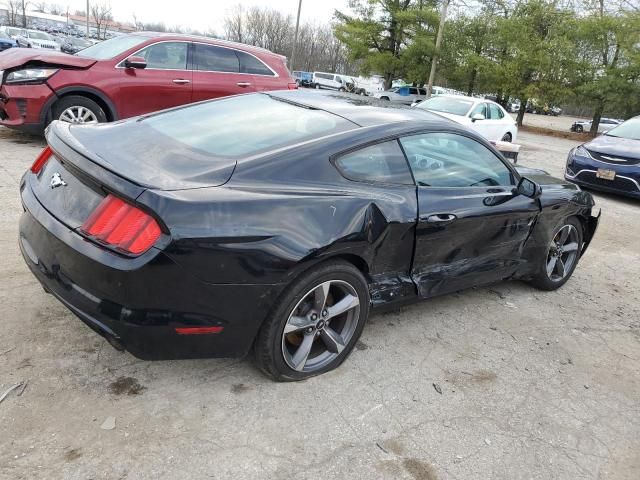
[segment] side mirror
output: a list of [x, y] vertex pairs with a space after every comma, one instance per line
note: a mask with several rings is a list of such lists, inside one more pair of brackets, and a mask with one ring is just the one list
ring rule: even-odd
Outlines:
[[486, 118], [483, 114], [479, 113], [477, 113], [473, 115], [471, 119], [473, 123], [474, 122], [480, 120], [485, 120]]
[[126, 59], [125, 58], [124, 64], [125, 68], [145, 69], [147, 67], [147, 63], [145, 59], [143, 57], [133, 56]]
[[541, 187], [533, 181], [525, 177], [521, 177], [521, 178], [516, 188], [516, 193], [532, 199], [536, 199], [541, 195], [542, 191]]

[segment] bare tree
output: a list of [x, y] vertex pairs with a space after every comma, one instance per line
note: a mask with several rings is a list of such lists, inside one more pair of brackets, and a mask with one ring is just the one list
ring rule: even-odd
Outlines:
[[17, 26], [17, 18], [21, 3], [21, 0], [6, 0], [4, 3], [7, 9], [7, 23], [11, 26]]
[[224, 31], [227, 39], [243, 43], [244, 40], [243, 35], [243, 15], [242, 6], [238, 4], [234, 7], [232, 11], [225, 16], [224, 21]]
[[66, 15], [67, 11], [67, 9], [61, 5], [59, 4], [49, 4], [49, 13], [53, 15], [58, 15], [63, 16], [61, 15]]
[[106, 31], [108, 22], [113, 19], [111, 5], [108, 3], [99, 3], [97, 4], [93, 4], [90, 8], [93, 19], [96, 26], [96, 34], [99, 39], [102, 31], [103, 38], [106, 38]]
[[32, 3], [32, 5], [34, 8], [34, 10], [35, 12], [46, 13], [47, 7], [47, 3], [45, 2], [36, 2]]

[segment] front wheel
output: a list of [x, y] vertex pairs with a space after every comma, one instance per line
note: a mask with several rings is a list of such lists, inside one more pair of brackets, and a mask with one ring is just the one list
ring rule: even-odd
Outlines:
[[508, 132], [504, 134], [502, 138], [502, 141], [507, 142], [512, 142], [512, 136], [510, 132]]
[[578, 133], [583, 133], [583, 131], [584, 129], [582, 125], [576, 125], [575, 130]]
[[65, 122], [77, 124], [93, 124], [102, 123], [107, 121], [107, 117], [103, 109], [97, 103], [90, 99], [82, 96], [73, 95], [63, 98], [56, 103], [53, 108], [53, 118]]
[[320, 85], [316, 83], [314, 86], [315, 89], [320, 89]]
[[544, 290], [554, 290], [560, 287], [566, 283], [573, 273], [578, 263], [582, 249], [583, 235], [583, 231], [582, 226], [578, 220], [574, 218], [570, 218], [561, 222], [559, 226], [554, 230], [544, 255], [541, 256], [538, 263], [538, 272], [531, 280], [531, 284], [535, 287]]
[[369, 298], [367, 282], [360, 271], [351, 264], [344, 262], [328, 262], [304, 274], [290, 286], [276, 305], [274, 310], [261, 329], [255, 343], [255, 355], [258, 366], [267, 374], [279, 381], [298, 381], [333, 370], [341, 364], [351, 352], [361, 333], [369, 313]]

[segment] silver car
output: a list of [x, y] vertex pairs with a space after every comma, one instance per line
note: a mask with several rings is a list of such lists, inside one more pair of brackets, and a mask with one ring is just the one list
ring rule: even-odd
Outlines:
[[[604, 133], [612, 129], [623, 122], [620, 120], [608, 118], [601, 118], [600, 122], [598, 126], [598, 133]], [[585, 120], [583, 121], [577, 121], [572, 124], [570, 130], [578, 133], [589, 132], [591, 129], [592, 124], [592, 120]]]
[[385, 91], [375, 93], [373, 97], [383, 100], [402, 104], [411, 105], [414, 103], [418, 103], [426, 99], [426, 89], [416, 87], [406, 86], [395, 87]]

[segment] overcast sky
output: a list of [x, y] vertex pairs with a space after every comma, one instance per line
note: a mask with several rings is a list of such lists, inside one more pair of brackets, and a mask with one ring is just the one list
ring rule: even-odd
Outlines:
[[[115, 20], [132, 22], [134, 13], [141, 22], [163, 22], [168, 26], [178, 25], [203, 30], [213, 29], [218, 34], [223, 34], [223, 20], [225, 13], [238, 4], [244, 7], [258, 6], [263, 7], [269, 7], [295, 16], [297, 12], [298, 0], [242, 0], [238, 1], [210, 0], [181, 0], [177, 2], [170, 0], [110, 0]], [[347, 10], [348, 0], [302, 0], [301, 22], [326, 23], [330, 21], [335, 9]], [[69, 7], [70, 12], [86, 9], [86, 0], [49, 0], [54, 3]], [[96, 0], [102, 2], [106, 0]]]

